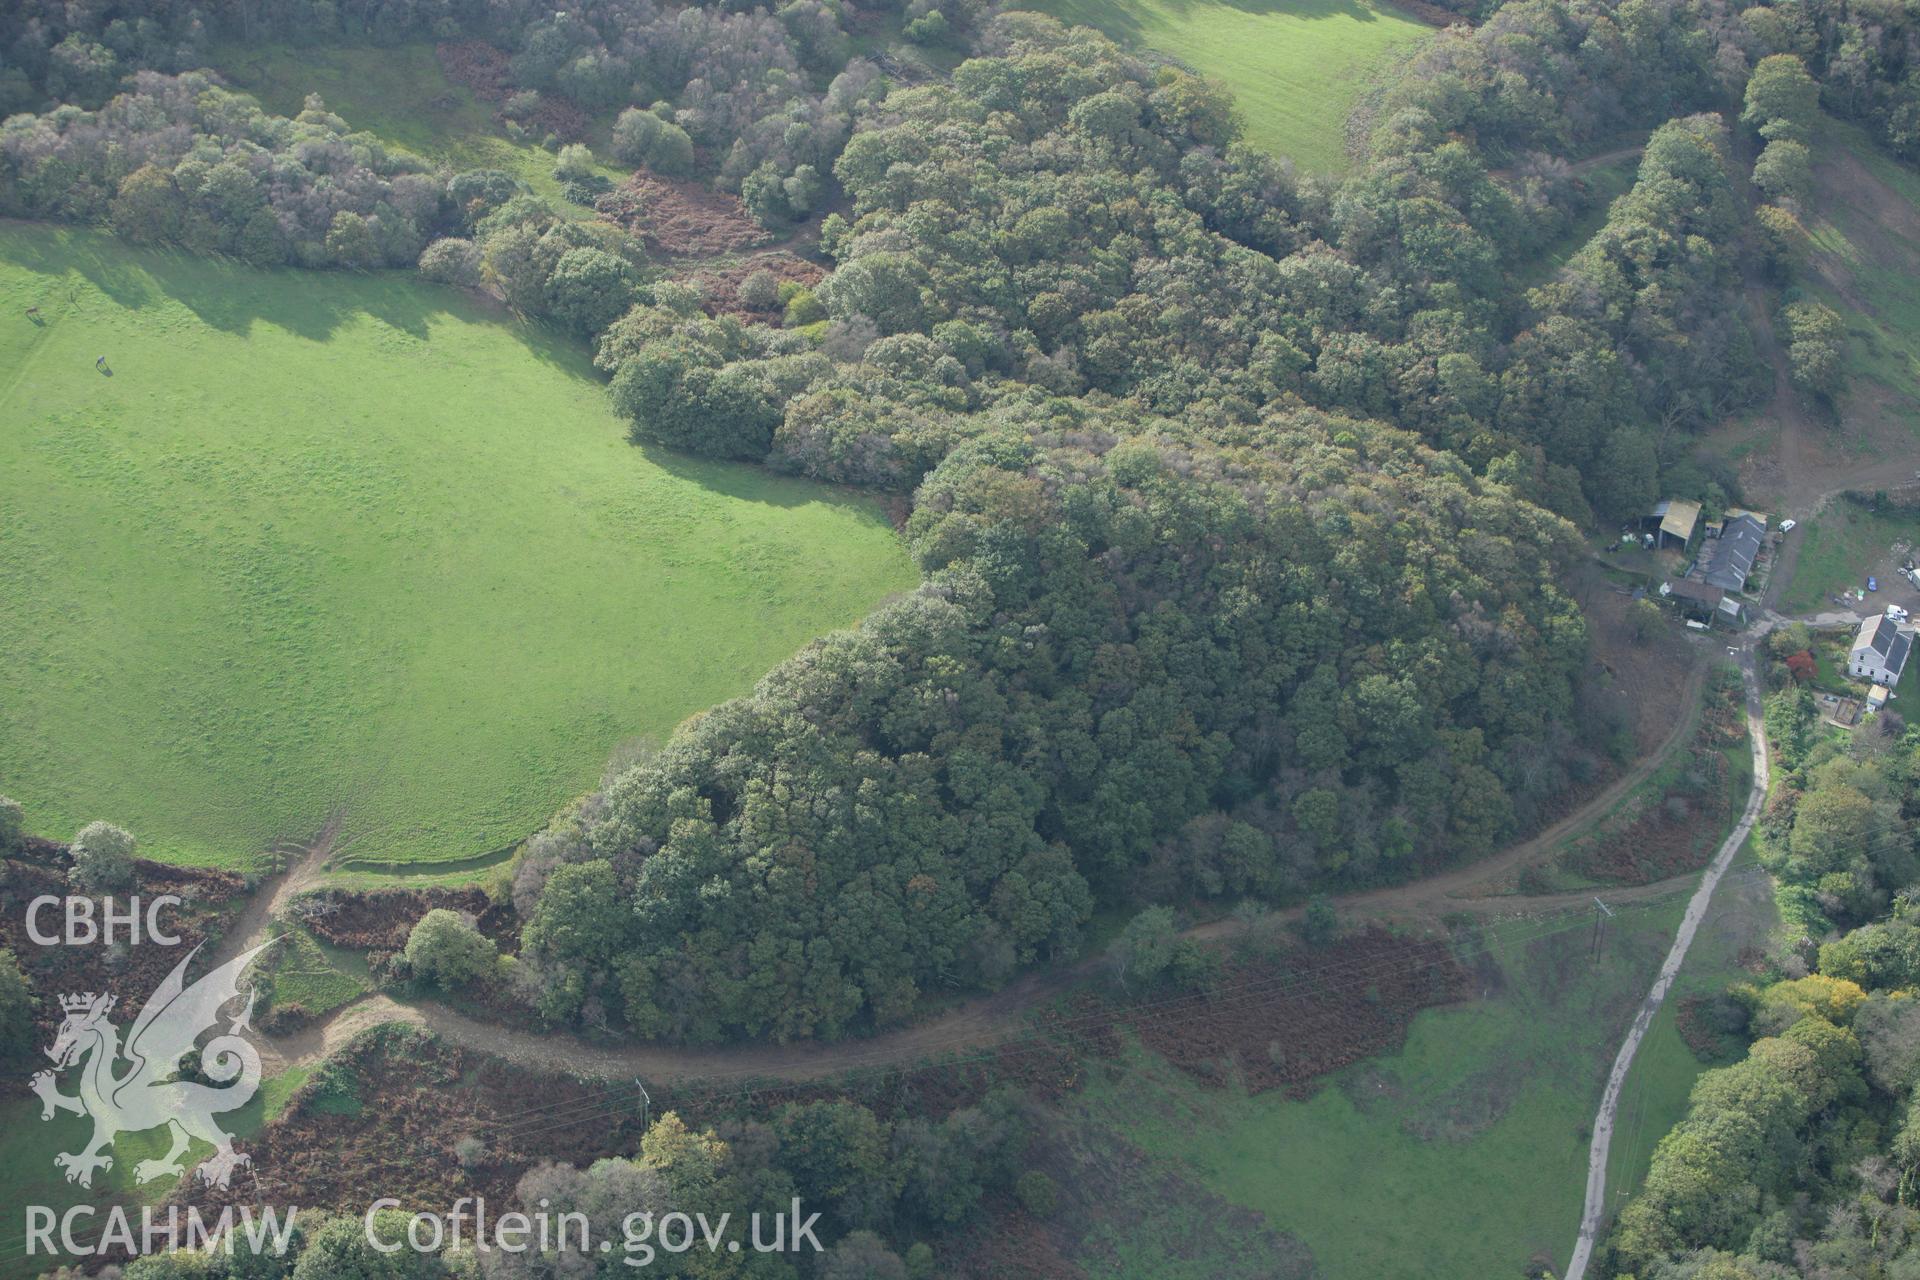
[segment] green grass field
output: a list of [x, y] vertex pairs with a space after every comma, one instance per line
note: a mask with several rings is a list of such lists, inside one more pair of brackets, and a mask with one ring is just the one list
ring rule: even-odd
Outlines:
[[1840, 499], [1830, 504], [1798, 534], [1805, 539], [1793, 577], [1778, 606], [1783, 613], [1800, 614], [1833, 608], [1830, 597], [1840, 592], [1864, 589], [1868, 575], [1876, 572], [1897, 540], [1920, 541], [1920, 530], [1911, 519], [1878, 514], [1858, 504]]
[[814, 635], [850, 623], [915, 578], [905, 551], [876, 506], [810, 483], [629, 446], [581, 349], [401, 274], [270, 273], [126, 247], [99, 234], [0, 224], [0, 654], [0, 790], [26, 805], [30, 830], [63, 837], [96, 816], [128, 826], [153, 856], [240, 866], [274, 842], [309, 837], [337, 814], [342, 848], [360, 868], [473, 858], [511, 845], [598, 777], [611, 750], [629, 738], [661, 739], [686, 716], [739, 692]]
[[360, 997], [371, 985], [365, 955], [326, 947], [305, 929], [295, 925], [279, 929], [277, 945], [260, 961], [271, 982], [271, 999], [261, 1007], [261, 1013], [298, 1005], [310, 1016], [318, 1018]]
[[1433, 28], [1377, 0], [1082, 0], [1029, 0], [1022, 6], [1043, 11], [1069, 24], [1095, 27], [1124, 44], [1169, 55], [1200, 74], [1220, 81], [1231, 90], [1245, 119], [1246, 140], [1273, 153], [1291, 157], [1304, 171], [1336, 173], [1347, 169], [1346, 122], [1354, 107], [1402, 58], [1435, 32]]
[[[1846, 330], [1842, 389], [1832, 405], [1805, 399], [1808, 415], [1820, 430], [1806, 442], [1830, 467], [1845, 462], [1876, 461], [1890, 464], [1878, 483], [1891, 484], [1909, 480], [1920, 433], [1920, 175], [1891, 158], [1858, 126], [1823, 116], [1813, 142], [1814, 178], [1811, 195], [1798, 212], [1811, 246], [1808, 264], [1795, 272], [1789, 289], [1769, 296], [1773, 308], [1798, 294], [1832, 307]], [[1734, 464], [1779, 448], [1781, 422], [1765, 409], [1732, 417], [1716, 434], [1711, 450]], [[1811, 598], [1824, 603], [1827, 593], [1811, 579], [1803, 559], [1794, 585], [1779, 607], [1790, 611]], [[1859, 579], [1841, 579], [1850, 587], [1864, 584], [1864, 565]], [[1755, 503], [1769, 500], [1767, 493], [1748, 494]], [[1775, 334], [1785, 341], [1784, 329], [1776, 320]]]
[[[556, 211], [584, 217], [591, 212], [568, 202], [552, 172], [555, 155], [539, 145], [539, 138], [514, 139], [494, 117], [495, 108], [447, 78], [431, 43], [413, 43], [387, 47], [331, 46], [294, 48], [270, 45], [220, 46], [214, 52], [214, 65], [233, 88], [253, 95], [268, 112], [288, 116], [298, 115], [308, 94], [319, 93], [330, 109], [355, 130], [369, 132], [386, 144], [458, 170], [495, 167], [512, 175], [548, 201]], [[598, 172], [615, 183], [626, 179], [630, 170], [602, 163]], [[598, 158], [608, 159], [604, 136], [588, 138]]]
[[[1304, 1100], [1205, 1086], [1153, 1059], [1136, 1057], [1125, 1074], [1095, 1080], [1083, 1096], [1079, 1119], [1109, 1127], [1175, 1171], [1307, 1243], [1325, 1280], [1421, 1280], [1435, 1276], [1518, 1276], [1537, 1252], [1564, 1262], [1580, 1217], [1591, 1119], [1618, 1041], [1658, 967], [1684, 906], [1678, 897], [1617, 911], [1597, 962], [1591, 958], [1591, 918], [1566, 919], [1553, 934], [1538, 921], [1510, 921], [1488, 932], [1499, 973], [1482, 972], [1486, 998], [1419, 1014], [1402, 1051], [1354, 1065]], [[1670, 1004], [1645, 1041], [1623, 1096], [1610, 1165], [1610, 1190], [1630, 1190], [1643, 1177], [1655, 1142], [1682, 1115], [1690, 1086], [1703, 1069], [1679, 1036]], [[1719, 989], [1738, 976], [1738, 949], [1766, 933], [1774, 919], [1764, 878], [1728, 877], [1683, 970], [1675, 993]], [[1102, 1275], [1144, 1280], [1153, 1272], [1121, 1267]]]

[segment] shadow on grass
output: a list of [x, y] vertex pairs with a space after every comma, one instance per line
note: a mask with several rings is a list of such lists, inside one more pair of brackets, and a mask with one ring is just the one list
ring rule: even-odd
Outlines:
[[873, 493], [801, 477], [785, 475], [753, 463], [704, 458], [652, 443], [635, 441], [633, 445], [650, 464], [678, 478], [689, 480], [708, 490], [733, 499], [783, 508], [820, 504], [844, 511], [863, 524], [891, 529], [882, 501]]
[[[1382, 18], [1377, 4], [1391, 4], [1389, 0], [1292, 0], [1159, 0], [1158, 7], [1173, 18], [1185, 20], [1197, 9], [1226, 8], [1254, 15], [1286, 16], [1309, 21], [1342, 17], [1369, 24]], [[1110, 0], [1030, 0], [1031, 6], [1069, 24], [1094, 27], [1118, 42], [1138, 45], [1149, 42], [1147, 32], [1152, 23], [1144, 21], [1139, 7]]]
[[[492, 301], [427, 283], [407, 271], [353, 272], [253, 268], [237, 261], [203, 257], [182, 250], [131, 246], [103, 231], [0, 219], [0, 259], [58, 281], [76, 274], [119, 306], [136, 311], [171, 303], [186, 307], [204, 324], [226, 333], [245, 335], [255, 323], [267, 323], [315, 342], [326, 342], [340, 327], [365, 314], [422, 341], [430, 340], [432, 325], [441, 318], [507, 327], [530, 357], [569, 375], [601, 383], [585, 344], [568, 332], [521, 317]], [[643, 456], [662, 470], [730, 498], [789, 509], [817, 502], [842, 509], [870, 525], [887, 526], [886, 514], [873, 496], [801, 478], [780, 475], [759, 466], [701, 458], [641, 444]]]
[[0, 242], [0, 255], [14, 265], [55, 278], [76, 274], [120, 307], [139, 311], [169, 301], [185, 306], [206, 325], [226, 333], [244, 334], [255, 322], [266, 322], [313, 341], [326, 341], [337, 328], [357, 314], [368, 314], [419, 339], [427, 338], [432, 316], [458, 311], [451, 298], [398, 272], [347, 273], [253, 268], [235, 260], [193, 255], [182, 250], [128, 245], [103, 231], [10, 221], [0, 226], [16, 232]]
[[368, 272], [255, 267], [235, 259], [194, 254], [180, 249], [131, 245], [102, 230], [0, 219], [0, 259], [56, 279], [75, 273], [117, 305], [137, 312], [169, 301], [185, 307], [210, 328], [240, 336], [261, 321], [312, 341], [325, 342], [343, 325], [364, 314], [422, 341], [430, 340], [432, 325], [441, 318], [509, 327], [528, 353], [541, 362], [577, 376], [598, 380], [585, 345], [569, 334], [514, 314], [496, 303], [423, 281], [410, 271], [395, 269]]

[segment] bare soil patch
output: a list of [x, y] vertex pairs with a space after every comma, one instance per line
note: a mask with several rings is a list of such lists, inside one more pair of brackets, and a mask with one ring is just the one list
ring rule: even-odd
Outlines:
[[[583, 1163], [637, 1148], [641, 1117], [630, 1094], [608, 1101], [604, 1084], [554, 1075], [534, 1076], [405, 1026], [389, 1024], [358, 1038], [300, 1088], [279, 1120], [242, 1144], [260, 1175], [241, 1174], [226, 1191], [184, 1178], [171, 1198], [206, 1208], [264, 1200], [320, 1210], [364, 1211], [370, 1186], [412, 1205], [445, 1206], [464, 1195], [485, 1195], [499, 1205], [509, 1203], [518, 1177], [542, 1158]], [[482, 1157], [463, 1166], [454, 1145], [471, 1136], [486, 1147]]]
[[[1400, 1044], [1414, 1011], [1461, 997], [1472, 984], [1445, 942], [1369, 930], [1322, 950], [1299, 950], [1242, 959], [1222, 973], [1215, 992], [1132, 1005], [1081, 992], [1033, 1037], [948, 1061], [794, 1084], [739, 1079], [651, 1083], [653, 1114], [674, 1109], [691, 1123], [715, 1124], [745, 1115], [764, 1115], [784, 1103], [850, 1096], [885, 1116], [940, 1116], [978, 1102], [993, 1088], [1015, 1084], [1042, 1104], [1060, 1102], [1083, 1086], [1087, 1073], [1122, 1053], [1127, 1032], [1183, 1070], [1212, 1081], [1240, 1080], [1250, 1089], [1287, 1088], [1298, 1096], [1319, 1076]], [[283, 1116], [243, 1144], [267, 1180], [236, 1179], [230, 1193], [188, 1184], [174, 1194], [203, 1207], [267, 1197], [325, 1209], [359, 1207], [370, 1184], [411, 1203], [438, 1204], [480, 1193], [504, 1203], [522, 1172], [542, 1158], [579, 1162], [636, 1149], [641, 1129], [637, 1093], [626, 1080], [587, 1079], [518, 1065], [414, 1027], [388, 1022], [348, 1042], [295, 1096]], [[1074, 1215], [1036, 1224], [1008, 1205], [1011, 1237], [1029, 1239], [1040, 1256], [1077, 1257]], [[1088, 1179], [1131, 1177], [1125, 1153], [1072, 1150], [1046, 1158], [1089, 1163]], [[366, 932], [335, 934], [363, 938], [404, 914], [384, 903]], [[483, 1157], [461, 1164], [454, 1145], [471, 1136], [485, 1146]], [[1274, 1235], [1275, 1258], [1291, 1256], [1286, 1238]], [[1354, 990], [1354, 973], [1373, 975], [1369, 985]], [[1001, 1270], [965, 1274], [1057, 1274]], [[1310, 1275], [1310, 1266], [1271, 1274]], [[1246, 1231], [1265, 1230], [1250, 1216]]]
[[1391, 0], [1393, 7], [1435, 27], [1443, 30], [1456, 25], [1470, 28], [1475, 25], [1469, 17], [1423, 0]]
[[820, 265], [783, 250], [757, 254], [728, 263], [706, 267], [683, 274], [679, 279], [701, 292], [703, 308], [711, 315], [731, 315], [747, 321], [774, 324], [779, 322], [783, 309], [777, 304], [770, 308], [754, 308], [739, 297], [740, 286], [750, 276], [762, 270], [770, 272], [778, 281], [792, 281], [810, 289], [826, 277], [828, 271]]
[[[435, 47], [436, 56], [449, 80], [467, 89], [484, 102], [502, 104], [513, 93], [508, 54], [483, 40], [442, 42]], [[591, 124], [586, 113], [569, 101], [554, 94], [542, 93], [537, 110], [520, 123], [537, 137], [551, 132], [564, 141], [575, 141], [585, 136]]]
[[1684, 714], [1684, 691], [1700, 656], [1674, 628], [1661, 628], [1643, 641], [1636, 638], [1629, 611], [1636, 602], [1612, 590], [1606, 580], [1596, 578], [1579, 593], [1579, 601], [1588, 621], [1594, 659], [1600, 674], [1612, 685], [1631, 716], [1636, 749], [1643, 754], [1657, 749], [1672, 733], [1675, 717]]
[[480, 888], [431, 887], [414, 889], [386, 889], [362, 892], [326, 887], [299, 896], [288, 912], [325, 944], [358, 951], [395, 952], [403, 947], [414, 925], [429, 911], [440, 907], [473, 916], [480, 931], [499, 943], [517, 938], [518, 922], [510, 905], [494, 904]]
[[1675, 782], [1662, 792], [1633, 798], [1624, 812], [1609, 816], [1600, 830], [1568, 850], [1561, 863], [1581, 876], [1614, 884], [1647, 885], [1706, 865], [1735, 807], [1735, 797], [1730, 794], [1725, 747], [1745, 740], [1744, 709], [1723, 693], [1707, 695], [1694, 736], [1686, 746]]
[[738, 198], [695, 181], [664, 178], [642, 169], [614, 191], [598, 198], [594, 207], [603, 216], [642, 238], [650, 248], [673, 256], [709, 256], [737, 252], [768, 243], [773, 237], [750, 217]]
[[435, 46], [436, 57], [449, 80], [469, 90], [484, 101], [501, 102], [512, 92], [509, 58], [505, 52], [483, 40], [443, 42]]
[[1306, 1097], [1321, 1076], [1399, 1046], [1416, 1011], [1464, 998], [1474, 987], [1470, 976], [1442, 939], [1409, 937], [1374, 928], [1342, 939], [1337, 947], [1298, 950], [1233, 962], [1222, 972], [1217, 989], [1195, 999], [1130, 1013], [1120, 1008], [1121, 1024], [1147, 1048], [1189, 1074], [1218, 1084], [1237, 1079], [1250, 1093], [1284, 1088], [1292, 1097]]
[[[254, 1161], [225, 1191], [184, 1179], [172, 1199], [208, 1210], [250, 1202], [297, 1203], [307, 1209], [362, 1213], [370, 1185], [408, 1205], [439, 1208], [463, 1196], [484, 1196], [504, 1211], [522, 1174], [543, 1159], [581, 1164], [637, 1150], [643, 1120], [634, 1094], [598, 1082], [525, 1071], [411, 1028], [388, 1024], [357, 1039], [301, 1088], [281, 1118], [241, 1145]], [[1259, 1214], [1227, 1203], [1099, 1126], [1075, 1123], [1046, 1108], [1035, 1114], [1045, 1130], [1032, 1145], [1036, 1166], [1054, 1177], [1061, 1208], [1047, 1219], [1036, 1219], [1004, 1195], [991, 1199], [963, 1230], [938, 1242], [945, 1276], [1071, 1278], [1086, 1274], [1082, 1262], [1116, 1258], [1115, 1228], [1163, 1246], [1176, 1257], [1244, 1260], [1221, 1278], [1307, 1280], [1316, 1274], [1311, 1255], [1297, 1239], [1270, 1228]], [[709, 1095], [655, 1093], [653, 1114], [671, 1108], [696, 1125], [766, 1114], [788, 1101], [849, 1094], [847, 1090], [730, 1090]], [[971, 1099], [926, 1091], [924, 1085], [929, 1073], [907, 1073], [854, 1095], [884, 1114], [905, 1109], [934, 1118]], [[455, 1144], [475, 1138], [483, 1150], [462, 1163]]]

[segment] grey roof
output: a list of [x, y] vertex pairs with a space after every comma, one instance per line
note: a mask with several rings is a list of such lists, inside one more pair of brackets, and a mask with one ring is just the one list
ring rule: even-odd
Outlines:
[[1702, 579], [1709, 584], [1731, 591], [1742, 591], [1764, 541], [1765, 526], [1753, 516], [1744, 514], [1727, 521], [1719, 539], [1712, 544], [1711, 557]]
[[1698, 601], [1710, 606], [1717, 607], [1724, 596], [1724, 589], [1685, 579], [1668, 582], [1671, 596], [1678, 599]]
[[1897, 683], [1911, 649], [1912, 637], [1900, 631], [1893, 621], [1883, 615], [1864, 620], [1851, 650], [1856, 653], [1863, 648], [1871, 649], [1880, 660], [1882, 665]]

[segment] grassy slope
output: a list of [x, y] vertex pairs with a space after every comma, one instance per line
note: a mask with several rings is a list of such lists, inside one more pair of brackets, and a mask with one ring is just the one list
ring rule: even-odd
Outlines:
[[1604, 226], [1613, 202], [1630, 189], [1638, 175], [1639, 156], [1632, 155], [1595, 166], [1582, 175], [1593, 197], [1591, 205], [1572, 224], [1564, 235], [1544, 252], [1525, 273], [1530, 284], [1542, 284], [1554, 278], [1579, 250], [1587, 244]]
[[[494, 118], [494, 107], [446, 78], [431, 43], [417, 43], [386, 47], [337, 46], [293, 49], [286, 46], [222, 46], [214, 51], [214, 65], [234, 88], [254, 95], [270, 113], [298, 115], [308, 93], [317, 93], [352, 129], [371, 133], [388, 145], [456, 169], [495, 168], [507, 172], [547, 199], [556, 211], [584, 217], [591, 212], [568, 202], [552, 172], [555, 156], [531, 140], [514, 140]], [[601, 164], [599, 172], [616, 183], [626, 178], [628, 170]], [[604, 139], [590, 139], [598, 156], [605, 160]]]
[[[1818, 474], [1858, 482], [1861, 462], [1880, 464], [1872, 488], [1909, 480], [1916, 442], [1920, 440], [1920, 266], [1920, 175], [1886, 156], [1859, 127], [1831, 118], [1822, 118], [1813, 146], [1815, 183], [1799, 215], [1811, 241], [1809, 267], [1796, 273], [1792, 288], [1835, 309], [1847, 330], [1844, 388], [1833, 406], [1805, 401], [1807, 415], [1820, 429], [1805, 445]], [[1777, 448], [1781, 425], [1775, 414], [1764, 410], [1737, 416], [1713, 433], [1710, 448], [1739, 464]], [[1788, 610], [1841, 581], [1817, 582], [1802, 562], [1793, 591], [1780, 605]], [[1781, 483], [1807, 497], [1825, 490], [1823, 481], [1770, 475], [1763, 465], [1761, 492], [1777, 494]], [[1776, 334], [1785, 341], [1784, 329], [1775, 319]]]
[[[877, 508], [810, 484], [629, 446], [578, 348], [492, 317], [464, 296], [393, 275], [267, 273], [127, 248], [102, 235], [0, 225], [0, 634], [0, 789], [26, 803], [31, 829], [60, 836], [103, 815], [134, 829], [150, 854], [235, 865], [275, 840], [310, 835], [337, 806], [350, 853], [367, 864], [465, 858], [512, 843], [597, 777], [610, 749], [631, 735], [661, 738], [685, 716], [737, 693], [815, 634], [851, 622], [915, 575]], [[37, 303], [44, 327], [22, 318]]]
[[1346, 169], [1345, 122], [1364, 93], [1400, 57], [1434, 32], [1432, 28], [1376, 0], [1057, 0], [1028, 0], [1025, 6], [1044, 11], [1072, 25], [1094, 26], [1120, 41], [1165, 53], [1229, 87], [1245, 117], [1247, 140], [1274, 153], [1289, 156], [1304, 170], [1331, 173]]
[[[1872, 384], [1898, 401], [1909, 433], [1920, 430], [1911, 408], [1920, 398], [1920, 175], [1885, 156], [1858, 127], [1827, 118], [1816, 153], [1818, 194], [1805, 221], [1821, 268], [1814, 292], [1842, 313], [1849, 329], [1848, 380]], [[1874, 181], [1870, 184], [1856, 183], [1845, 161], [1857, 162]], [[1851, 412], [1866, 412], [1865, 406], [1847, 405]]]
[[[1208, 1088], [1151, 1060], [1138, 1061], [1123, 1077], [1090, 1085], [1083, 1112], [1236, 1204], [1260, 1211], [1273, 1227], [1303, 1237], [1328, 1280], [1517, 1275], [1536, 1251], [1564, 1259], [1578, 1222], [1585, 1180], [1587, 1129], [1617, 1042], [1668, 946], [1683, 903], [1675, 898], [1649, 907], [1620, 908], [1598, 965], [1589, 962], [1590, 926], [1583, 920], [1543, 940], [1539, 923], [1511, 922], [1492, 932], [1504, 975], [1486, 999], [1418, 1015], [1404, 1050], [1357, 1065], [1304, 1101]], [[1628, 1084], [1613, 1149], [1614, 1186], [1631, 1187], [1643, 1176], [1653, 1143], [1683, 1112], [1688, 1091], [1702, 1067], [1685, 1048], [1667, 1011], [1649, 1035]], [[1718, 988], [1738, 973], [1733, 957], [1769, 923], [1763, 884], [1757, 901], [1718, 898], [1678, 989]], [[1721, 890], [1754, 882], [1731, 878]], [[1115, 1277], [1151, 1274], [1118, 1269]]]

